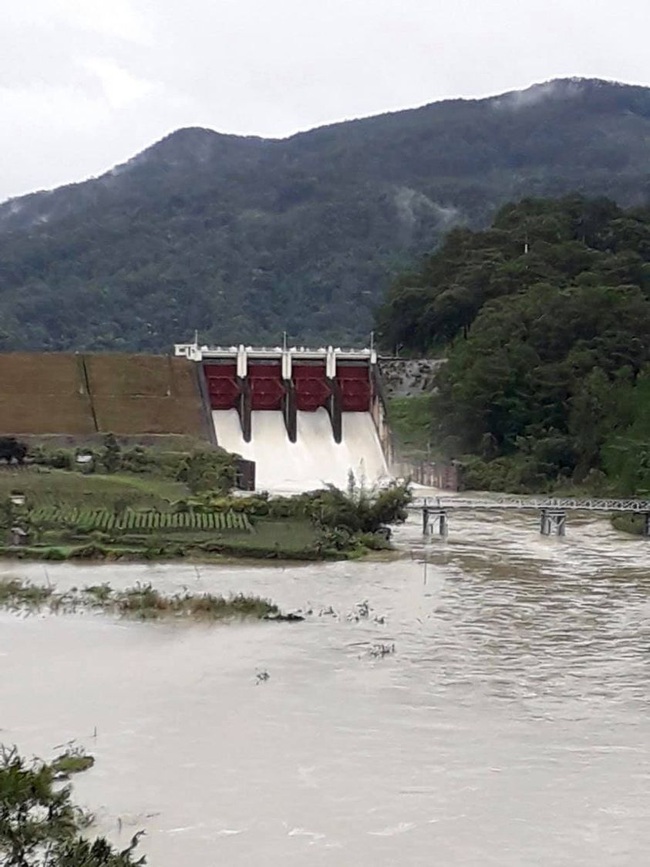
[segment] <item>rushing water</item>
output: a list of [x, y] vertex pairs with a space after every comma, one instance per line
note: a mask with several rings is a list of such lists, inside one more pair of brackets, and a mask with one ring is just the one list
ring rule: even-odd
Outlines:
[[[125, 844], [136, 829], [147, 829], [143, 845], [152, 867], [265, 865], [339, 865], [354, 867], [393, 865], [513, 865], [643, 865], [650, 847], [650, 541], [622, 537], [601, 520], [571, 518], [566, 539], [539, 537], [536, 517], [510, 514], [452, 516], [449, 540], [431, 543], [425, 565], [416, 519], [395, 534], [407, 553], [403, 560], [285, 567], [157, 565], [56, 566], [4, 564], [0, 572], [68, 586], [107, 581], [118, 587], [149, 580], [159, 588], [254, 592], [271, 597], [286, 608], [312, 608], [313, 614], [302, 624], [195, 625], [126, 623], [99, 616], [0, 616], [0, 737], [25, 752], [51, 756], [55, 746], [74, 738], [98, 758], [95, 768], [75, 780], [76, 798], [98, 812], [98, 830]], [[374, 645], [395, 643], [395, 652], [378, 659], [369, 652]], [[357, 603], [368, 599], [370, 614], [357, 620]]]
[[387, 475], [387, 467], [380, 440], [371, 413], [349, 412], [341, 414], [342, 440], [338, 444], [334, 439], [331, 420], [326, 410], [321, 408], [314, 412], [298, 411], [296, 420], [297, 428], [296, 442], [290, 442], [282, 411], [253, 411], [251, 416], [252, 434], [250, 442], [244, 440], [238, 413], [235, 409], [211, 412], [218, 444], [230, 451], [255, 462], [257, 488], [278, 493], [299, 493], [332, 483], [345, 491], [351, 471], [358, 482], [363, 481], [370, 487]]

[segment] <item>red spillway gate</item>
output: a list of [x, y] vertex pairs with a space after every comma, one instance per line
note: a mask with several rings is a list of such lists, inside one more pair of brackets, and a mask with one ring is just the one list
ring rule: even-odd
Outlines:
[[339, 387], [341, 398], [341, 412], [369, 412], [371, 405], [371, 387], [368, 366], [351, 366], [338, 365], [336, 379]]
[[282, 371], [280, 363], [277, 363], [249, 363], [248, 370], [248, 381], [250, 385], [251, 405], [251, 410], [282, 410], [285, 389], [282, 379]]
[[314, 411], [325, 406], [331, 395], [331, 389], [327, 379], [325, 364], [298, 364], [294, 363], [292, 369], [292, 377], [294, 388], [296, 410], [301, 411]]
[[237, 378], [237, 369], [235, 363], [218, 363], [216, 364], [204, 364], [205, 377], [211, 409], [216, 410], [224, 410], [236, 407], [241, 391]]

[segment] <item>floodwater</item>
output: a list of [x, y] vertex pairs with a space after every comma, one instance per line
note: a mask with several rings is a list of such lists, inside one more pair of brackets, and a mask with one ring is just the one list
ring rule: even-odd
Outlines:
[[[0, 572], [68, 586], [107, 580], [118, 587], [149, 580], [159, 588], [254, 592], [273, 598], [285, 608], [312, 608], [313, 614], [300, 624], [195, 625], [126, 623], [101, 616], [0, 616], [0, 737], [28, 754], [51, 756], [56, 745], [73, 739], [97, 756], [96, 767], [75, 780], [76, 799], [97, 812], [97, 829], [125, 845], [137, 829], [147, 830], [142, 847], [153, 867], [323, 864], [331, 867], [586, 865], [644, 865], [650, 851], [650, 541], [620, 536], [603, 520], [571, 518], [566, 539], [539, 537], [536, 515], [452, 515], [448, 541], [433, 540], [424, 556], [416, 518], [395, 533], [406, 557], [396, 561], [282, 567], [159, 565], [53, 566], [4, 563]], [[395, 653], [373, 657], [372, 646], [395, 644]], [[366, 600], [370, 614], [359, 617], [358, 604]]]

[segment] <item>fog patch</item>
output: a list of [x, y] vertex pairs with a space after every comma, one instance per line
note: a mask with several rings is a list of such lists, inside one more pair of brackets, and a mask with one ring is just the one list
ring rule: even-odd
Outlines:
[[499, 96], [492, 100], [492, 107], [501, 110], [511, 110], [515, 111], [522, 108], [527, 108], [551, 100], [572, 99], [581, 95], [585, 90], [586, 80], [578, 78], [555, 80], [534, 85], [522, 91], [516, 91]]
[[417, 225], [425, 220], [429, 224], [434, 223], [438, 229], [445, 230], [462, 219], [460, 210], [453, 206], [444, 206], [434, 201], [420, 191], [407, 187], [398, 187], [394, 194], [394, 201], [403, 235], [402, 241], [409, 242]]

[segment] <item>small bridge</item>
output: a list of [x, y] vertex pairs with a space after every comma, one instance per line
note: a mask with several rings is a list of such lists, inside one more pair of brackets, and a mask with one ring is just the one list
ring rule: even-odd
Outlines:
[[566, 532], [566, 519], [568, 511], [610, 513], [615, 512], [639, 514], [644, 516], [644, 535], [650, 538], [650, 500], [593, 498], [589, 499], [543, 497], [520, 497], [468, 498], [443, 496], [416, 498], [409, 505], [408, 509], [421, 512], [422, 516], [423, 533], [429, 535], [437, 534], [446, 536], [448, 532], [448, 513], [452, 511], [506, 510], [517, 511], [538, 511], [540, 515], [540, 531], [542, 535], [550, 535], [554, 532], [563, 536]]

